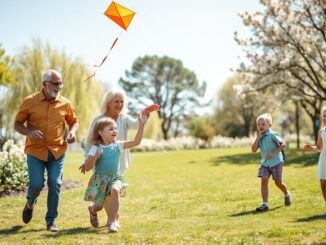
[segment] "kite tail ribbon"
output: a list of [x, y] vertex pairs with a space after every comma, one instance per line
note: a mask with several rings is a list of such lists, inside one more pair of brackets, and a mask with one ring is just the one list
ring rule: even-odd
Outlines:
[[95, 70], [92, 75], [88, 76], [83, 82], [84, 83], [96, 75], [96, 74]]
[[[114, 41], [111, 46], [107, 54], [102, 60], [102, 62], [98, 65], [93, 65], [94, 69], [95, 68], [98, 68], [103, 65], [104, 61], [105, 62], [109, 55], [111, 51], [117, 42], [119, 37], [119, 35]], [[86, 78], [83, 82], [84, 83], [89, 80], [96, 75], [96, 73], [95, 69], [94, 70], [93, 74]]]

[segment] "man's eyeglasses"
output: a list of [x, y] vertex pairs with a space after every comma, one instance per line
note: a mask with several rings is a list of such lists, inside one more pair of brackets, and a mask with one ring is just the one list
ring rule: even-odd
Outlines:
[[56, 82], [46, 81], [48, 83], [52, 84], [54, 86], [61, 88], [64, 86], [64, 83], [60, 82]]

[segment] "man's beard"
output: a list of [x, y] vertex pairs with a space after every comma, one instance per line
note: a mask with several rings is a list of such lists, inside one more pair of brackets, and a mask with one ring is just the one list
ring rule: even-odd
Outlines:
[[57, 91], [50, 91], [50, 95], [55, 98], [56, 97], [60, 94], [60, 91], [55, 92]]

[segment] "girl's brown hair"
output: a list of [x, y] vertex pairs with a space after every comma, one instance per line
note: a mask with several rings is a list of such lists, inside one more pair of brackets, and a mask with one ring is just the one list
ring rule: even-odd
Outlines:
[[92, 134], [92, 140], [91, 138], [92, 144], [96, 144], [103, 143], [102, 139], [99, 133], [99, 131], [103, 130], [106, 126], [113, 125], [114, 125], [115, 127], [116, 123], [112, 118], [106, 117], [97, 121], [94, 127]]

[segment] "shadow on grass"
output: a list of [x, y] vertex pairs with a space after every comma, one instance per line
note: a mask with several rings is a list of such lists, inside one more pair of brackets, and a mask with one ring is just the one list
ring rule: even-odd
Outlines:
[[199, 162], [197, 161], [189, 161], [190, 164], [197, 164]]
[[[296, 149], [287, 149], [285, 152], [286, 156], [285, 165], [298, 165], [303, 167], [316, 165], [318, 162], [319, 154], [314, 153]], [[231, 164], [244, 165], [249, 164], [260, 163], [261, 156], [260, 153], [253, 153], [249, 152], [251, 153], [247, 153], [231, 155], [221, 156], [213, 159], [212, 161], [215, 166], [217, 166], [223, 163]]]
[[326, 220], [326, 214], [321, 214], [323, 215], [316, 215], [304, 218], [298, 219], [297, 218], [296, 222], [309, 222], [317, 220]]
[[[50, 232], [50, 230], [48, 234], [42, 235], [45, 237], [51, 237], [56, 236], [69, 235], [83, 233], [98, 233], [102, 231], [102, 229], [100, 228], [104, 228], [107, 229], [107, 226], [103, 226], [103, 227], [98, 228], [100, 229], [95, 229], [91, 227], [77, 227], [69, 229], [61, 229], [57, 232]], [[24, 226], [18, 225], [16, 226], [14, 226], [8, 229], [4, 229], [0, 230], [0, 235], [12, 235], [18, 233], [20, 234], [34, 232], [46, 231], [46, 229], [45, 228], [37, 229], [29, 229], [21, 231], [22, 228], [24, 228]]]
[[255, 210], [245, 211], [238, 213], [234, 213], [236, 214], [229, 215], [229, 217], [239, 217], [252, 214], [260, 214], [268, 212], [274, 211], [280, 208], [281, 208], [281, 206], [277, 206], [277, 207], [267, 210], [269, 211], [262, 212], [256, 211], [256, 208]]
[[46, 234], [42, 236], [46, 238], [53, 237], [58, 237], [68, 235], [72, 235], [84, 233], [98, 233], [103, 232], [103, 230], [104, 228], [107, 232], [107, 226], [103, 226], [101, 227], [96, 228], [88, 227], [77, 227], [69, 229], [61, 229], [57, 232], [50, 232], [47, 234]]
[[16, 226], [14, 226], [8, 229], [4, 229], [0, 230], [0, 235], [7, 235], [16, 233], [20, 231], [24, 226], [18, 225]]

